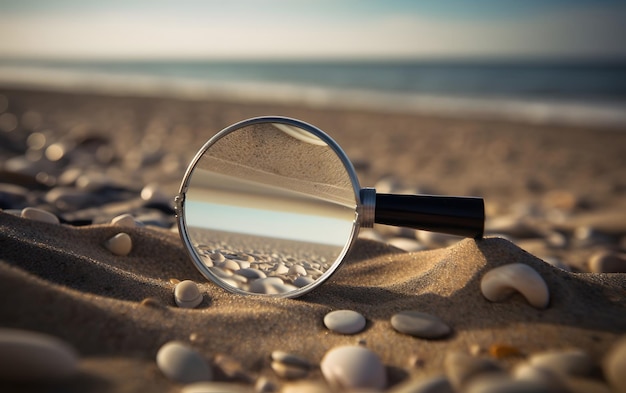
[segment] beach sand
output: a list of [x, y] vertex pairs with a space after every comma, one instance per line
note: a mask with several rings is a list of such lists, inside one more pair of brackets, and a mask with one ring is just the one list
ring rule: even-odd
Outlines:
[[[519, 354], [496, 360], [509, 370], [536, 353], [548, 350], [583, 349], [597, 365], [589, 379], [604, 381], [600, 365], [626, 331], [626, 273], [590, 273], [589, 259], [600, 252], [624, 253], [626, 230], [626, 132], [472, 119], [446, 119], [413, 114], [392, 114], [246, 103], [124, 97], [18, 90], [0, 90], [8, 103], [0, 120], [2, 208], [0, 219], [0, 327], [44, 332], [70, 343], [80, 355], [78, 374], [66, 380], [36, 383], [0, 381], [1, 391], [135, 392], [176, 392], [183, 386], [166, 378], [154, 362], [158, 348], [172, 339], [187, 342], [211, 362], [217, 380], [251, 385], [262, 375], [280, 387], [288, 383], [270, 369], [270, 353], [277, 349], [300, 355], [317, 366], [327, 351], [339, 345], [364, 345], [378, 355], [386, 367], [390, 384], [444, 374], [445, 355], [457, 351], [490, 358], [489, 348], [496, 344], [515, 347]], [[175, 222], [171, 204], [187, 164], [208, 138], [227, 125], [257, 115], [284, 115], [310, 122], [333, 136], [354, 162], [362, 185], [382, 187], [394, 182], [393, 191], [482, 196], [487, 201], [487, 238], [479, 240], [463, 239], [441, 240], [407, 230], [378, 227], [382, 242], [359, 238], [339, 271], [325, 284], [299, 299], [245, 297], [228, 293], [203, 279], [188, 258], [177, 232], [170, 229]], [[490, 302], [481, 294], [480, 279], [491, 268], [512, 263], [523, 263], [535, 269], [547, 283], [551, 301], [546, 309], [533, 308], [519, 293], [501, 302]], [[397, 333], [388, 321], [401, 310], [417, 310], [437, 316], [452, 328], [452, 335], [435, 341]], [[134, 242], [129, 256], [115, 256], [103, 246], [106, 240], [123, 230], [108, 223], [112, 217], [128, 211], [149, 225], [123, 229]], [[322, 323], [325, 313], [341, 309], [360, 311], [368, 321], [364, 331], [353, 335], [332, 334]], [[175, 307], [172, 279], [197, 281], [204, 295], [204, 301], [194, 310]], [[17, 217], [13, 214], [30, 205], [53, 211], [64, 223], [50, 224]], [[406, 252], [385, 242], [417, 238], [425, 250]], [[314, 366], [307, 379], [323, 380], [321, 372]], [[159, 192], [147, 197], [145, 185], [157, 185]], [[559, 260], [570, 272], [550, 265], [546, 260]], [[221, 355], [228, 356], [231, 366], [225, 366]]]

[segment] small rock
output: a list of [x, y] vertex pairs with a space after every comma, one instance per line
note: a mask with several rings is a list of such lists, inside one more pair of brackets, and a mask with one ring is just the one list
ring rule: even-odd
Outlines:
[[501, 374], [505, 373], [501, 366], [489, 359], [478, 358], [459, 352], [451, 352], [446, 355], [444, 362], [446, 373], [453, 387], [458, 391], [463, 391], [464, 386], [474, 378], [479, 375], [487, 373], [492, 374]]
[[67, 343], [55, 337], [30, 331], [0, 328], [0, 380], [11, 381], [56, 380], [70, 377], [76, 373], [78, 368], [78, 357], [74, 349]]
[[363, 330], [366, 325], [366, 319], [360, 313], [350, 310], [337, 310], [329, 313], [324, 317], [324, 324], [329, 330], [343, 334], [354, 334]]
[[566, 384], [561, 376], [551, 370], [540, 367], [536, 367], [527, 363], [524, 363], [517, 365], [513, 371], [513, 375], [516, 380], [521, 380], [532, 381], [548, 388], [554, 392], [567, 392]]
[[387, 381], [386, 369], [376, 354], [368, 349], [360, 346], [341, 346], [332, 349], [325, 354], [320, 365], [321, 370], [326, 380], [330, 385], [340, 389], [357, 389], [362, 388], [385, 389]]
[[309, 369], [311, 366], [308, 360], [299, 356], [289, 353], [282, 351], [277, 350], [272, 352], [271, 357], [273, 361], [282, 363], [305, 369]]
[[175, 285], [174, 295], [175, 301], [178, 306], [182, 308], [194, 308], [199, 305], [203, 301], [203, 297], [199, 290], [197, 284], [193, 281], [189, 280], [185, 280]]
[[591, 256], [589, 260], [589, 270], [594, 273], [626, 273], [626, 254], [622, 253], [606, 251], [602, 251]]
[[450, 327], [438, 318], [432, 315], [426, 313], [415, 311], [403, 311], [394, 315], [391, 319], [391, 325], [396, 331], [416, 337], [428, 339], [436, 339], [445, 337], [451, 333]]
[[209, 365], [202, 355], [184, 343], [176, 341], [170, 341], [161, 347], [158, 352], [156, 357], [157, 365], [166, 377], [174, 381], [184, 383], [190, 383], [204, 381], [209, 381], [213, 378], [213, 374]]
[[550, 393], [554, 392], [547, 387], [534, 381], [520, 380], [516, 380], [511, 378], [505, 374], [495, 374], [491, 375], [487, 374], [478, 376], [468, 383], [467, 388], [462, 392], [471, 393]]
[[308, 368], [303, 368], [296, 366], [275, 361], [271, 362], [271, 367], [276, 374], [282, 378], [289, 379], [298, 379], [306, 377], [309, 371]]
[[254, 388], [254, 393], [273, 393], [277, 391], [278, 389], [276, 385], [271, 381], [265, 377], [261, 376], [262, 377], [259, 377], [255, 383]]
[[41, 209], [28, 207], [21, 210], [21, 217], [24, 218], [42, 222], [53, 224], [59, 224], [60, 222], [57, 216], [51, 213]]
[[299, 276], [299, 277], [295, 279], [293, 283], [296, 287], [301, 288], [311, 284], [316, 280], [309, 276]]
[[626, 336], [615, 344], [603, 361], [603, 370], [606, 378], [616, 393], [626, 393]]
[[529, 358], [529, 362], [532, 366], [539, 367], [550, 370], [561, 375], [578, 376], [586, 376], [590, 374], [593, 368], [593, 362], [587, 353], [578, 349], [569, 349], [571, 350], [553, 351], [545, 352], [534, 354]]
[[547, 285], [541, 276], [531, 267], [527, 265], [519, 263], [514, 263], [501, 266], [488, 271], [483, 277], [481, 281], [481, 291], [484, 297], [493, 302], [501, 301], [507, 298], [515, 292], [521, 293], [532, 306], [540, 309], [547, 308], [549, 301], [549, 291]]
[[123, 227], [136, 227], [137, 225], [136, 221], [135, 220], [132, 215], [128, 214], [123, 214], [116, 217], [111, 220], [111, 225]]
[[408, 381], [400, 384], [391, 389], [386, 393], [455, 393], [454, 389], [447, 378], [443, 375], [439, 376]]
[[308, 274], [307, 273], [304, 267], [300, 265], [294, 264], [289, 269], [287, 275], [294, 275], [301, 276], [305, 276]]
[[127, 256], [132, 250], [132, 240], [130, 236], [126, 233], [118, 233], [118, 234], [109, 239], [105, 243], [105, 247], [115, 255], [120, 256]]

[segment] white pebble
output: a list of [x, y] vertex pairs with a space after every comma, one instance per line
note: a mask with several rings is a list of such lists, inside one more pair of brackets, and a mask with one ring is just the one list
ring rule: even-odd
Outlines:
[[366, 319], [360, 313], [350, 310], [336, 310], [326, 314], [323, 321], [325, 326], [332, 331], [343, 334], [354, 334], [363, 330], [366, 325]]
[[124, 233], [119, 233], [105, 242], [105, 247], [115, 255], [120, 256], [126, 256], [131, 252], [132, 248], [132, 239], [128, 234]]
[[532, 306], [540, 309], [547, 308], [549, 301], [549, 291], [547, 285], [541, 276], [531, 267], [527, 265], [519, 263], [515, 263], [505, 265], [492, 269], [484, 275], [481, 281], [481, 290], [484, 297], [491, 301], [496, 302], [501, 301], [505, 299], [515, 292], [521, 293]]
[[203, 301], [203, 297], [199, 290], [197, 285], [194, 281], [188, 280], [184, 280], [176, 285], [174, 292], [175, 301], [178, 306], [182, 308], [194, 308], [199, 305]]
[[307, 274], [306, 270], [303, 266], [299, 265], [292, 265], [289, 269], [287, 274], [290, 275], [306, 276]]
[[402, 311], [392, 316], [391, 321], [391, 325], [396, 331], [416, 337], [428, 339], [433, 339], [442, 338], [450, 334], [451, 330], [449, 326], [437, 317], [426, 313], [415, 311]]
[[67, 343], [53, 336], [22, 330], [0, 328], [0, 380], [26, 381], [39, 380], [53, 380], [66, 378], [75, 374], [77, 370], [78, 358], [74, 349]]
[[320, 366], [322, 373], [329, 384], [343, 390], [364, 388], [385, 389], [387, 382], [387, 377], [385, 368], [377, 355], [373, 352], [366, 348], [358, 346], [341, 346], [332, 349], [325, 354], [321, 362]]
[[59, 224], [60, 222], [57, 216], [51, 213], [41, 209], [28, 207], [21, 210], [21, 217], [24, 218], [37, 221], [54, 224]]
[[158, 367], [166, 377], [176, 382], [189, 383], [205, 381], [210, 381], [213, 376], [212, 370], [207, 362], [201, 354], [184, 343], [175, 341], [171, 341], [162, 346], [158, 351], [156, 359]]
[[116, 217], [111, 220], [111, 224], [115, 226], [126, 227], [137, 227], [137, 223], [131, 214], [123, 214]]

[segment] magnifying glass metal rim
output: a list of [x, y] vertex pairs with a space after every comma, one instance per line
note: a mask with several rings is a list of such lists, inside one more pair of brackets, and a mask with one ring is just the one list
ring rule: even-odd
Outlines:
[[[322, 284], [336, 272], [354, 243], [361, 227], [372, 227], [374, 220], [374, 206], [376, 195], [375, 189], [361, 189], [355, 169], [346, 154], [334, 140], [324, 132], [316, 127], [297, 119], [279, 116], [262, 116], [244, 120], [227, 127], [216, 134], [205, 143], [197, 153], [189, 165], [183, 178], [178, 194], [175, 198], [175, 207], [179, 232], [187, 253], [196, 267], [203, 276], [227, 291], [244, 295], [253, 295], [269, 297], [281, 297], [292, 298], [301, 296], [313, 290]], [[310, 284], [293, 291], [275, 294], [260, 294], [249, 292], [227, 284], [219, 277], [209, 270], [195, 250], [187, 230], [185, 208], [185, 196], [188, 190], [191, 176], [198, 162], [212, 145], [227, 135], [248, 126], [268, 123], [281, 124], [302, 129], [310, 133], [324, 142], [333, 150], [343, 165], [350, 179], [354, 193], [356, 209], [351, 232], [342, 250], [328, 269], [320, 277]]]

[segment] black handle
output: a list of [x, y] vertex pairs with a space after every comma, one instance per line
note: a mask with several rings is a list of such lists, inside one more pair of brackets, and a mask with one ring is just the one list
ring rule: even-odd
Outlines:
[[421, 195], [410, 195], [376, 194], [375, 213], [375, 222], [381, 224], [408, 227], [416, 229], [476, 238], [483, 238], [485, 215], [484, 208], [484, 202], [482, 198]]

